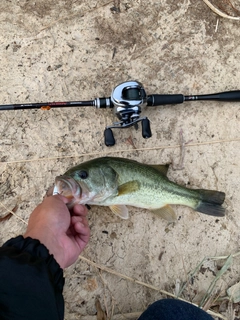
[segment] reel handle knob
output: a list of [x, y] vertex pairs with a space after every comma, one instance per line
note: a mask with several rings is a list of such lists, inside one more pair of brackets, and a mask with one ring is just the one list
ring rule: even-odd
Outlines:
[[110, 129], [112, 128], [106, 128], [104, 131], [104, 135], [105, 145], [108, 146], [113, 146], [115, 145], [115, 141], [112, 130]]
[[146, 139], [151, 137], [152, 135], [150, 126], [150, 122], [148, 118], [146, 118], [142, 120], [142, 134], [143, 138], [145, 138]]

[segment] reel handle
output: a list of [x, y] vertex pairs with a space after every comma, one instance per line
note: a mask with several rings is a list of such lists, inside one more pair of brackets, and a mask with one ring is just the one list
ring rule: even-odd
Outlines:
[[112, 128], [106, 128], [104, 131], [104, 137], [105, 145], [108, 146], [113, 146], [115, 145], [115, 141], [112, 130], [110, 129]]
[[152, 135], [150, 126], [150, 122], [148, 118], [146, 118], [142, 120], [142, 137], [146, 139], [151, 137]]

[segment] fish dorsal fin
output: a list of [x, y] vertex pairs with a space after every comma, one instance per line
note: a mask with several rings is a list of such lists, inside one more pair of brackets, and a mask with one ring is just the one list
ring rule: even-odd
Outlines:
[[124, 205], [111, 205], [110, 208], [112, 212], [121, 218], [126, 220], [127, 219], [129, 218], [128, 208]]
[[165, 220], [169, 222], [176, 222], [177, 219], [175, 211], [173, 209], [170, 205], [165, 205], [165, 206], [160, 208], [151, 210], [153, 213], [158, 215]]
[[151, 167], [157, 170], [165, 176], [166, 176], [168, 171], [169, 165], [170, 164], [165, 164], [167, 165], [150, 165]]
[[140, 187], [140, 183], [138, 181], [134, 180], [135, 181], [130, 181], [123, 184], [118, 187], [118, 196], [126, 194], [137, 191]]

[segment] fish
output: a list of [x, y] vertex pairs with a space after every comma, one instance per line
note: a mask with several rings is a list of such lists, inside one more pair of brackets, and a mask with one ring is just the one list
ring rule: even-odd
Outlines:
[[127, 206], [133, 206], [147, 209], [158, 215], [162, 218], [170, 222], [176, 221], [177, 217], [175, 212], [171, 205], [182, 205], [187, 206], [198, 212], [209, 215], [221, 217], [225, 215], [225, 210], [222, 206], [225, 199], [225, 193], [220, 191], [200, 189], [192, 189], [179, 185], [168, 179], [167, 174], [169, 165], [150, 165], [141, 163], [137, 161], [118, 157], [100, 157], [82, 163], [71, 168], [62, 175], [55, 178], [55, 182], [53, 194], [61, 194], [69, 199], [68, 207], [72, 207], [75, 204], [109, 206], [112, 212], [123, 219], [129, 219], [129, 211]]

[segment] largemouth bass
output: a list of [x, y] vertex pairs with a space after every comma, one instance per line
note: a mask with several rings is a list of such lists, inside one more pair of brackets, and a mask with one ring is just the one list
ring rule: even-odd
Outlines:
[[225, 198], [225, 193], [211, 190], [185, 188], [169, 180], [166, 175], [168, 166], [164, 165], [148, 165], [124, 158], [110, 157], [104, 157], [91, 160], [78, 165], [67, 171], [64, 175], [56, 177], [55, 181], [54, 194], [61, 194], [70, 199], [69, 206], [73, 206], [75, 203], [92, 205], [109, 206], [112, 212], [124, 219], [130, 218], [126, 205], [148, 209], [158, 214], [163, 218], [171, 222], [176, 220], [176, 214], [170, 205], [184, 205], [190, 207], [196, 211], [210, 215], [217, 216], [224, 216], [225, 210], [222, 206]]

